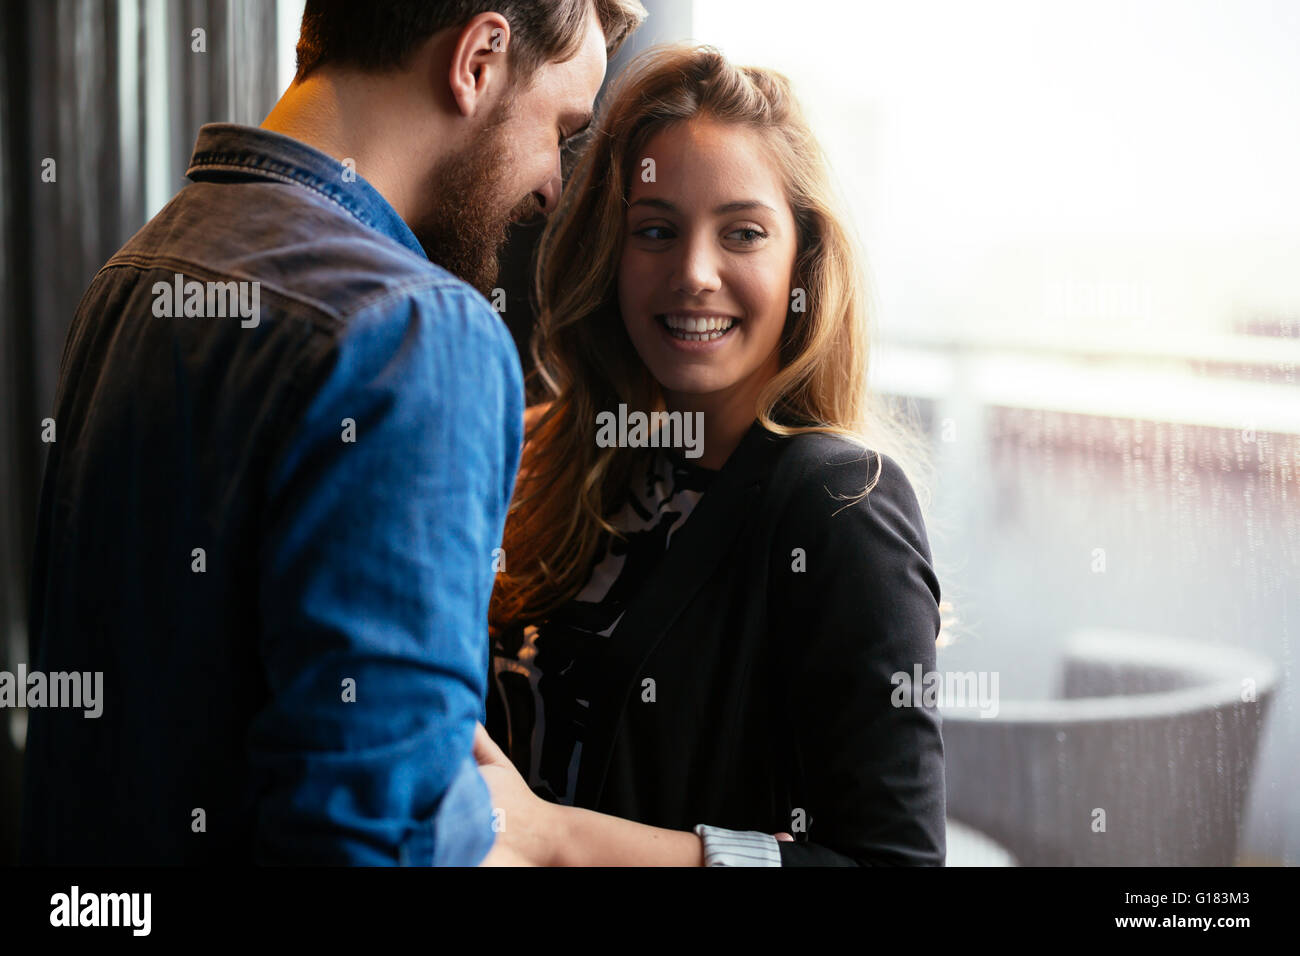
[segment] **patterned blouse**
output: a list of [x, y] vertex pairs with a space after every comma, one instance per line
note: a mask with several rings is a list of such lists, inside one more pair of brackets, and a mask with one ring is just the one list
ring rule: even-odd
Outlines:
[[606, 534], [603, 557], [595, 566], [586, 586], [575, 598], [551, 614], [543, 625], [500, 635], [493, 649], [493, 676], [507, 716], [508, 747], [504, 747], [535, 793], [550, 801], [572, 805], [591, 692], [589, 680], [590, 663], [600, 643], [612, 639], [627, 604], [670, 546], [673, 533], [683, 525], [716, 473], [658, 449], [643, 480], [633, 489], [611, 523], [626, 536], [621, 540]]
[[[597, 562], [584, 588], [570, 602], [553, 612], [543, 624], [500, 634], [493, 646], [492, 675], [505, 712], [507, 745], [503, 747], [535, 793], [553, 803], [573, 804], [592, 691], [592, 667], [603, 642], [613, 640], [626, 607], [669, 548], [673, 534], [681, 528], [717, 473], [658, 449], [643, 479], [632, 490], [611, 523], [624, 534], [622, 540], [606, 534], [603, 557]], [[702, 838], [705, 866], [781, 866], [778, 843], [771, 834], [724, 829], [700, 823], [693, 831]]]

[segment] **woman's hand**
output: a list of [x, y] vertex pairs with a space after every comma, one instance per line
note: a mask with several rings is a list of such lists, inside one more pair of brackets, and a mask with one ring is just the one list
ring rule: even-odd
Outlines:
[[[473, 751], [482, 776], [486, 780], [500, 827], [493, 849], [481, 865], [600, 866], [701, 866], [704, 862], [701, 839], [692, 832], [658, 828], [580, 808], [550, 803], [534, 794], [509, 759], [493, 741], [481, 724], [477, 725]], [[784, 832], [773, 834], [778, 841], [793, 841], [790, 834]]]
[[473, 749], [478, 768], [490, 790], [498, 832], [495, 845], [490, 858], [503, 864], [550, 866], [556, 864], [562, 831], [562, 807], [545, 801], [532, 792], [511, 761], [491, 738], [482, 724], [477, 724]]

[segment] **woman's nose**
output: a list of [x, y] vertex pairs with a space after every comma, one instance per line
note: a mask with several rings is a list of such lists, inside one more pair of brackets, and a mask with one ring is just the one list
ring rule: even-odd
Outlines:
[[721, 287], [716, 260], [705, 242], [687, 242], [682, 246], [681, 257], [674, 270], [673, 283], [674, 291], [688, 295], [697, 295], [703, 292], [716, 291]]

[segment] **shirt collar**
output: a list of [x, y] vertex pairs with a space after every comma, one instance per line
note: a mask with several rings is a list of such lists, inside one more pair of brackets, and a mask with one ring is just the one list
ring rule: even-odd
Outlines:
[[389, 237], [423, 257], [428, 258], [410, 228], [382, 195], [353, 169], [336, 159], [298, 140], [263, 128], [229, 123], [209, 123], [200, 128], [187, 177], [196, 182], [256, 178], [302, 185], [333, 201], [363, 224]]

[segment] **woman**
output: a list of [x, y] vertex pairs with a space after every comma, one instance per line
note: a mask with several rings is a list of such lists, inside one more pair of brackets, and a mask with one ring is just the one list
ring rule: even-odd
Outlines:
[[[943, 752], [937, 708], [910, 690], [917, 673], [934, 669], [940, 593], [917, 500], [897, 458], [907, 458], [907, 435], [869, 402], [865, 295], [850, 237], [832, 200], [825, 163], [783, 76], [732, 65], [710, 48], [668, 47], [645, 53], [625, 74], [543, 237], [538, 266], [539, 328], [533, 351], [551, 402], [531, 415], [492, 611], [494, 642], [488, 727], [477, 742], [480, 764], [500, 811], [498, 842], [539, 863], [942, 865], [945, 855]], [[685, 448], [637, 447], [635, 429], [609, 448], [609, 416], [659, 410], [678, 414], [656, 436]], [[685, 425], [699, 421], [704, 442], [691, 444]]]

